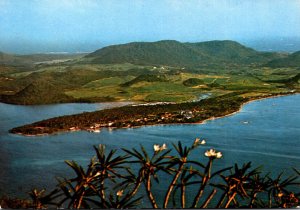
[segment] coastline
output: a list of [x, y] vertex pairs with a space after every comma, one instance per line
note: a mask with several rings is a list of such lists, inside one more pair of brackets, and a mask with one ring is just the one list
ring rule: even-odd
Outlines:
[[[153, 122], [138, 125], [134, 125], [128, 124], [125, 126], [112, 126], [108, 125], [111, 123], [106, 124], [106, 126], [101, 126], [97, 127], [97, 129], [108, 128], [106, 129], [135, 128], [146, 126], [166, 125], [177, 124], [203, 124], [207, 122], [208, 121], [233, 115], [239, 112], [240, 112], [244, 105], [245, 105], [254, 101], [263, 100], [270, 98], [274, 98], [286, 96], [291, 95], [296, 95], [300, 93], [296, 92], [292, 92], [294, 93], [288, 92], [290, 93], [282, 93], [274, 95], [262, 96], [251, 98], [252, 97], [246, 98], [247, 101], [242, 102], [237, 109], [232, 110], [230, 113], [212, 116], [197, 122], [173, 122], [165, 123], [158, 121], [155, 123], [151, 123]], [[13, 129], [17, 129], [20, 127], [17, 128], [13, 128], [10, 132], [14, 134], [21, 135], [29, 137], [33, 137], [58, 134], [64, 132], [73, 132], [78, 131], [95, 132], [90, 129], [91, 128], [84, 127], [78, 128], [80, 127], [76, 127], [76, 130], [64, 129], [53, 130], [50, 132], [42, 132], [31, 134], [33, 133], [16, 132], [15, 133]], [[28, 125], [24, 125], [23, 127], [26, 126], [30, 128], [31, 125], [31, 129], [38, 128], [38, 124], [37, 123], [40, 123], [44, 121], [42, 121]], [[228, 110], [223, 111], [228, 113]], [[134, 107], [138, 107], [136, 106], [131, 106]], [[34, 124], [37, 124], [35, 127]], [[50, 126], [49, 129], [51, 129]]]
[[[222, 116], [215, 117], [211, 117], [204, 120], [200, 122], [190, 123], [171, 123], [174, 124], [179, 124], [177, 125], [184, 124], [205, 124], [207, 121], [214, 120], [221, 118], [228, 117], [236, 114], [240, 112], [244, 106], [252, 102], [257, 101], [266, 100], [266, 99], [282, 97], [291, 95], [295, 95], [300, 94], [300, 93], [294, 93], [290, 94], [285, 94], [273, 96], [269, 96], [261, 98], [253, 99], [243, 103], [240, 107], [239, 110], [233, 112]], [[132, 127], [132, 128], [136, 128], [146, 126], [166, 125], [171, 125], [169, 124], [155, 124], [153, 125], [145, 125]], [[116, 128], [115, 128], [113, 129], [118, 129]]]
[[205, 121], [215, 120], [221, 118], [227, 117], [238, 113], [242, 110], [243, 106], [244, 106], [252, 102], [257, 101], [266, 100], [266, 99], [282, 97], [291, 95], [295, 95], [300, 94], [300, 93], [296, 92], [297, 93], [291, 93], [278, 95], [272, 96], [263, 97], [263, 98], [252, 99], [248, 101], [243, 103], [240, 107], [239, 110], [233, 112], [225, 115], [224, 116], [214, 117], [209, 118], [204, 120], [203, 121], [198, 123], [193, 123], [196, 124], [203, 124], [207, 122]]

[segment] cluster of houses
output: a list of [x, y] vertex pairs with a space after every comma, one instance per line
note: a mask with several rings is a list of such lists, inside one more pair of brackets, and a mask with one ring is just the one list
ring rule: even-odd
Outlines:
[[[83, 129], [89, 132], [98, 133], [102, 132], [101, 131], [101, 127], [105, 127], [109, 128], [120, 127], [126, 128], [150, 124], [156, 124], [167, 123], [173, 121], [177, 122], [181, 122], [185, 119], [190, 119], [196, 116], [195, 115], [192, 111], [187, 110], [183, 111], [172, 113], [167, 112], [156, 115], [149, 115], [145, 117], [141, 117], [136, 119], [120, 122], [118, 122], [118, 121], [101, 124], [96, 123], [91, 126]], [[70, 126], [69, 131], [75, 131], [82, 130], [78, 127], [71, 127]]]
[[130, 106], [150, 106], [161, 105], [176, 104], [175, 102], [154, 102], [150, 103], [138, 104], [133, 104]]
[[[96, 123], [93, 125], [89, 127], [84, 129], [85, 130], [89, 132], [98, 133], [102, 132], [101, 131], [101, 127], [109, 127], [113, 126], [114, 123], [112, 122], [110, 122], [106, 124], [100, 124]], [[70, 126], [69, 131], [73, 132], [71, 131], [77, 131], [82, 130], [78, 127], [77, 127], [73, 126], [75, 127], [71, 127]]]
[[188, 111], [182, 111], [174, 113], [171, 113], [167, 112], [157, 115], [149, 115], [146, 117], [139, 118], [134, 120], [131, 124], [136, 125], [142, 125], [151, 124], [168, 122], [173, 121], [181, 122], [185, 119], [190, 119], [194, 117], [195, 117], [195, 113], [192, 112], [192, 111], [186, 110]]
[[101, 124], [94, 124], [94, 126], [91, 126], [85, 130], [89, 131], [88, 132], [100, 133]]

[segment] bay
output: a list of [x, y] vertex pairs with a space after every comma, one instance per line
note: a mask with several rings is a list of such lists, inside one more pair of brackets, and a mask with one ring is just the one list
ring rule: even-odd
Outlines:
[[216, 161], [216, 167], [230, 166], [235, 163], [243, 164], [251, 160], [254, 166], [263, 165], [265, 170], [277, 174], [282, 171], [290, 173], [291, 167], [300, 168], [300, 117], [299, 112], [300, 94], [287, 96], [267, 99], [252, 102], [247, 104], [236, 114], [222, 118], [207, 121], [203, 124], [165, 125], [147, 126], [136, 128], [110, 130], [102, 129], [100, 133], [89, 133], [84, 131], [67, 133], [46, 136], [28, 137], [8, 133], [8, 130], [14, 127], [55, 116], [78, 113], [85, 111], [91, 111], [124, 104], [113, 104], [109, 103], [95, 104], [68, 104], [33, 106], [19, 106], [0, 103], [0, 194], [24, 197], [32, 187], [51, 189], [57, 184], [55, 177], [71, 176], [73, 172], [65, 165], [64, 160], [74, 160], [86, 165], [94, 153], [92, 145], [105, 144], [107, 149], [138, 148], [141, 143], [149, 152], [153, 152], [153, 144], [159, 144], [166, 143], [170, 148], [172, 143], [180, 141], [184, 144], [191, 145], [196, 137], [206, 138], [207, 144], [192, 154], [192, 158], [205, 161], [204, 152], [212, 147], [223, 153], [223, 159]]

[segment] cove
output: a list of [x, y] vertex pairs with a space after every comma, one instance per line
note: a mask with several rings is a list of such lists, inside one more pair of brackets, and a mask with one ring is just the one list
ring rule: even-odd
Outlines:
[[92, 145], [105, 144], [107, 149], [136, 148], [141, 144], [151, 153], [153, 149], [153, 144], [159, 144], [166, 143], [170, 148], [172, 143], [179, 141], [190, 146], [196, 137], [204, 138], [208, 142], [205, 146], [192, 154], [192, 158], [198, 158], [205, 161], [203, 154], [207, 149], [214, 148], [223, 153], [224, 158], [215, 162], [218, 167], [229, 166], [237, 162], [241, 164], [252, 160], [254, 166], [264, 165], [264, 170], [277, 174], [285, 169], [288, 173], [292, 166], [299, 169], [300, 157], [300, 144], [299, 140], [300, 126], [300, 117], [299, 113], [300, 95], [293, 95], [254, 101], [243, 106], [239, 113], [226, 117], [208, 121], [204, 124], [166, 125], [148, 126], [136, 128], [110, 130], [104, 129], [99, 133], [90, 133], [82, 131], [45, 136], [31, 137], [21, 136], [7, 133], [9, 129], [16, 126], [64, 114], [71, 114], [105, 108], [105, 104], [89, 104], [76, 104], [75, 109], [73, 104], [68, 104], [37, 106], [19, 106], [4, 104], [0, 104], [0, 155], [0, 193], [15, 196], [26, 196], [26, 192], [35, 187], [40, 188], [52, 189], [56, 183], [55, 176], [71, 176], [73, 172], [65, 165], [64, 160], [74, 160], [85, 165], [94, 154]]

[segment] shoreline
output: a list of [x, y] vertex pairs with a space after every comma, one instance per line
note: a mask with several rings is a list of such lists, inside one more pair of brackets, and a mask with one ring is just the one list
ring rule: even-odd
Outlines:
[[[205, 121], [215, 120], [217, 119], [226, 117], [239, 113], [243, 107], [244, 106], [250, 103], [255, 101], [259, 101], [268, 99], [282, 97], [292, 95], [296, 95], [300, 94], [300, 93], [287, 93], [289, 94], [285, 94], [272, 96], [263, 97], [263, 98], [252, 99], [242, 104], [241, 105], [239, 109], [239, 110], [236, 111], [223, 116], [216, 117], [212, 117], [202, 121], [198, 124], [203, 124], [207, 122]], [[193, 124], [197, 124], [199, 123], [195, 123]]]
[[[172, 123], [173, 125], [176, 124], [178, 125], [183, 124], [204, 124], [208, 121], [215, 120], [222, 118], [231, 116], [236, 114], [240, 112], [243, 107], [244, 106], [252, 102], [257, 101], [266, 100], [266, 99], [282, 97], [287, 96], [300, 94], [300, 93], [294, 93], [290, 94], [285, 94], [273, 96], [264, 97], [264, 98], [253, 99], [248, 101], [244, 103], [240, 106], [239, 110], [233, 112], [222, 116], [216, 117], [211, 117], [200, 122], [190, 123]], [[140, 127], [147, 126], [168, 125], [172, 125], [170, 124], [156, 124], [152, 125], [146, 125], [131, 127], [129, 128], [136, 128]], [[119, 128], [115, 128], [113, 129], [117, 129]], [[126, 129], [125, 126], [124, 129]]]
[[[265, 99], [281, 97], [285, 96], [294, 95], [300, 94], [300, 93], [296, 92], [294, 93], [283, 93], [275, 95], [265, 96], [267, 97], [260, 96], [257, 98], [247, 98], [250, 100], [241, 103], [238, 108], [238, 109], [230, 113], [218, 116], [212, 116], [206, 119], [204, 119], [198, 122], [176, 122], [162, 123], [158, 122], [146, 124], [136, 125], [118, 126], [109, 126], [109, 122], [106, 126], [100, 126], [97, 128], [102, 129], [104, 128], [109, 129], [116, 129], [137, 128], [147, 126], [167, 125], [176, 124], [204, 124], [208, 121], [217, 119], [222, 118], [233, 115], [239, 112], [240, 112], [244, 105], [245, 105], [254, 101], [265, 100]], [[13, 132], [13, 129], [17, 129], [15, 128], [14, 128], [8, 132], [15, 134], [30, 137], [44, 136], [51, 135], [57, 135], [63, 132], [74, 132], [78, 131], [93, 132], [88, 128], [84, 127], [86, 128], [77, 128], [76, 130], [64, 129], [55, 130], [51, 132], [45, 132], [32, 134], [28, 133], [17, 132]], [[33, 124], [25, 125], [23, 126], [28, 126], [34, 128], [39, 126], [33, 126], [34, 122]], [[36, 122], [38, 123], [42, 122], [41, 120], [40, 122]], [[134, 107], [138, 107], [136, 106], [131, 106]], [[97, 133], [99, 132], [94, 132]]]

